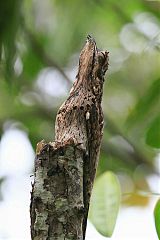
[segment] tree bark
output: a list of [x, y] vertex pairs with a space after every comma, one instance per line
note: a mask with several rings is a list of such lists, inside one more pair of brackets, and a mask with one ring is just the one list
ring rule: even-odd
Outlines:
[[101, 106], [101, 102], [103, 89], [104, 75], [108, 67], [108, 52], [98, 50], [94, 39], [89, 36], [83, 49], [82, 49], [79, 61], [79, 67], [75, 82], [71, 90], [68, 98], [58, 111], [55, 126], [55, 141], [47, 144], [44, 140], [37, 144], [34, 178], [32, 187], [30, 213], [31, 217], [31, 234], [32, 240], [80, 240], [85, 239], [85, 235], [90, 198], [97, 167], [101, 142], [103, 127], [103, 116]]

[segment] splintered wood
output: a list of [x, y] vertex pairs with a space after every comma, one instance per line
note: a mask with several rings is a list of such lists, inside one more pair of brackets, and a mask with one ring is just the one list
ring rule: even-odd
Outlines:
[[103, 117], [101, 104], [103, 89], [104, 77], [105, 73], [108, 68], [108, 52], [99, 50], [94, 39], [88, 36], [86, 43], [80, 54], [78, 74], [71, 90], [68, 98], [60, 108], [57, 114], [55, 129], [55, 141], [52, 143], [47, 143], [41, 142], [38, 147], [35, 166], [34, 181], [32, 189], [30, 213], [31, 213], [31, 235], [33, 240], [59, 240], [64, 239], [68, 240], [85, 239], [85, 235], [90, 198], [98, 162], [103, 129]]

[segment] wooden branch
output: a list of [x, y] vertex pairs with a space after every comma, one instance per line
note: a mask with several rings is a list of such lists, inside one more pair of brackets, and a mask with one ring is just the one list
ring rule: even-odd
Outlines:
[[31, 235], [33, 240], [59, 240], [64, 239], [68, 240], [85, 239], [85, 234], [90, 198], [98, 161], [103, 128], [103, 116], [101, 106], [101, 102], [103, 89], [104, 75], [108, 67], [108, 52], [98, 50], [94, 40], [88, 35], [86, 43], [82, 51], [80, 56], [78, 73], [68, 98], [64, 104], [60, 108], [57, 114], [55, 129], [55, 142], [51, 143], [46, 143], [43, 141], [37, 144], [34, 182], [32, 188], [30, 213], [31, 215]]

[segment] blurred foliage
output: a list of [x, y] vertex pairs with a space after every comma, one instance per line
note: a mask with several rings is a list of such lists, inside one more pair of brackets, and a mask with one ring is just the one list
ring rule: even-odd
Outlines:
[[103, 99], [103, 108], [105, 119], [104, 135], [99, 166], [97, 174], [99, 176], [106, 171], [110, 170], [116, 173], [120, 181], [124, 198], [124, 204], [145, 205], [149, 202], [139, 194], [139, 190], [146, 191], [152, 191], [152, 186], [148, 182], [148, 178], [159, 174], [156, 160], [159, 156], [160, 140], [160, 112], [159, 108], [160, 104], [160, 1], [134, 0], [129, 1], [123, 0], [119, 1], [113, 0], [75, 0], [48, 0], [44, 1], [36, 0], [7, 0], [0, 2], [0, 132], [2, 137], [6, 123], [20, 122], [24, 130], [28, 132], [29, 137], [34, 149], [37, 142], [43, 139], [50, 141], [54, 139], [54, 122], [57, 109], [65, 99], [75, 77], [78, 64], [78, 57], [85, 40], [87, 34], [94, 36], [100, 48], [107, 49], [110, 53], [110, 66], [107, 73]]

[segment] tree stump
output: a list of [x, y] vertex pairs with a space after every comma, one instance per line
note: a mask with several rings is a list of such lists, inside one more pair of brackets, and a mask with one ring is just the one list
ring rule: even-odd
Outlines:
[[31, 220], [31, 234], [32, 240], [84, 240], [85, 236], [88, 212], [91, 193], [96, 172], [98, 161], [103, 129], [103, 117], [101, 104], [103, 89], [104, 77], [105, 73], [108, 68], [108, 51], [101, 51], [97, 48], [95, 40], [90, 36], [88, 36], [85, 45], [80, 54], [78, 74], [71, 90], [68, 98], [60, 108], [57, 114], [55, 126], [55, 141], [47, 144], [44, 140], [37, 144], [34, 178], [34, 182], [32, 186], [30, 212]]

